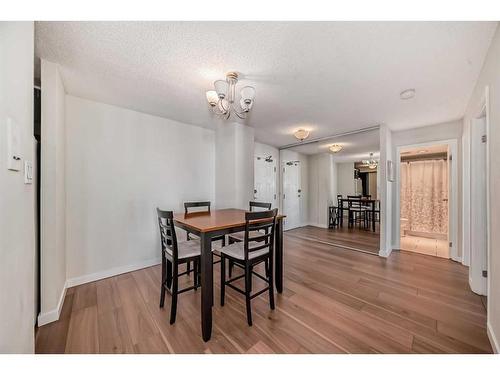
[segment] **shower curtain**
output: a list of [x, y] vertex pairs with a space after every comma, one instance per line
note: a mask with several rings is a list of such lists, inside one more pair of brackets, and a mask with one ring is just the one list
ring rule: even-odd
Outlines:
[[410, 231], [437, 234], [447, 234], [448, 230], [448, 173], [446, 160], [427, 160], [423, 161], [401, 162], [401, 218], [408, 218], [408, 227]]

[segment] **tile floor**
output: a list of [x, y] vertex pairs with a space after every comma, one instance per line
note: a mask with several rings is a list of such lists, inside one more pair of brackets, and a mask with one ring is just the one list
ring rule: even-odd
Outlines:
[[449, 258], [449, 251], [448, 242], [445, 240], [431, 239], [422, 237], [412, 236], [407, 235], [402, 237], [400, 246], [402, 250], [410, 251], [422, 254], [435, 256], [445, 258]]

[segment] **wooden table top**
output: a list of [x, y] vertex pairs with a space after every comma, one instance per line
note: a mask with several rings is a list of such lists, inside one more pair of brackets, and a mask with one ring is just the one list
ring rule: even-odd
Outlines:
[[[221, 209], [217, 210], [211, 210], [211, 212], [195, 212], [186, 214], [184, 213], [174, 213], [174, 220], [198, 231], [202, 232], [206, 232], [243, 226], [245, 225], [245, 214], [247, 211], [239, 209]], [[284, 215], [277, 215], [278, 220], [285, 217]]]

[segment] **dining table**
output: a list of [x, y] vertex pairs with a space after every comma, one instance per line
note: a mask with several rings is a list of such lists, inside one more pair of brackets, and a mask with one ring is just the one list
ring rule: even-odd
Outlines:
[[[246, 211], [241, 209], [217, 209], [209, 211], [185, 213], [174, 213], [174, 222], [177, 227], [188, 231], [200, 237], [201, 263], [201, 319], [202, 337], [205, 342], [210, 340], [212, 328], [212, 309], [214, 297], [213, 288], [213, 267], [212, 238], [237, 232], [244, 231], [246, 223], [245, 218]], [[283, 289], [283, 223], [284, 215], [278, 215], [276, 221], [274, 255], [275, 263], [274, 272], [274, 277], [276, 289], [278, 293], [282, 293]]]
[[[371, 228], [374, 233], [376, 230], [375, 220], [376, 216], [376, 206], [380, 201], [375, 199], [361, 198], [338, 198], [340, 214], [340, 222], [339, 224], [341, 228], [343, 225], [343, 211], [345, 210], [349, 211], [349, 209], [352, 203], [360, 203], [367, 207], [369, 207], [368, 211], [372, 212], [371, 213]], [[347, 203], [348, 207], [344, 207], [344, 203]]]

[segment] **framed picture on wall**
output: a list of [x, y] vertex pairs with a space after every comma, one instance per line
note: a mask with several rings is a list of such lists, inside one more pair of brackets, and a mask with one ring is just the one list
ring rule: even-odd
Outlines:
[[387, 179], [389, 182], [393, 182], [395, 181], [394, 166], [392, 161], [391, 160], [387, 160]]

